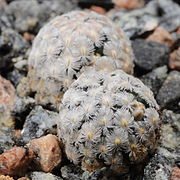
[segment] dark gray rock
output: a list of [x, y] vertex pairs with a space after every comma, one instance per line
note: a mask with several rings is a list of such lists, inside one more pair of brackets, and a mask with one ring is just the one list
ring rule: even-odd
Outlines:
[[98, 169], [94, 171], [91, 172], [87, 171], [82, 171], [81, 168], [73, 165], [66, 165], [68, 166], [63, 166], [61, 169], [61, 173], [62, 177], [66, 180], [107, 180], [109, 179], [114, 180], [114, 178], [112, 174], [111, 173], [111, 177], [106, 176], [106, 168]]
[[176, 71], [171, 71], [168, 76], [166, 80], [164, 82], [157, 95], [157, 98], [156, 98], [161, 108], [166, 108], [176, 111], [180, 111], [179, 101], [180, 103], [180, 72]]
[[159, 154], [155, 154], [154, 157], [153, 157], [145, 168], [144, 171], [144, 175], [143, 180], [169, 180], [169, 178], [171, 174], [172, 170], [171, 168], [171, 164], [169, 160], [165, 157]]
[[169, 48], [162, 44], [155, 42], [151, 41], [147, 42], [141, 39], [137, 39], [134, 41], [132, 41], [132, 45], [135, 56], [135, 63], [138, 73], [148, 72], [155, 68], [159, 67], [160, 66], [165, 65], [168, 63], [169, 53]]
[[180, 25], [180, 6], [172, 1], [173, 0], [158, 0], [159, 10], [161, 12], [162, 16], [160, 18], [160, 26], [161, 26], [167, 30], [167, 31], [171, 32], [177, 29]]
[[14, 109], [13, 107], [12, 114], [15, 116], [20, 115], [28, 111], [31, 111], [32, 109], [35, 105], [35, 99], [34, 99], [30, 97], [22, 97], [24, 98], [17, 97], [15, 100]]
[[7, 8], [1, 7], [0, 8], [0, 32], [6, 29], [7, 28], [13, 28], [13, 24], [12, 21], [13, 23], [13, 18]]
[[12, 148], [14, 144], [13, 138], [13, 134], [11, 130], [10, 129], [4, 130], [0, 129], [0, 154], [4, 152], [6, 150], [8, 150]]
[[180, 114], [176, 114], [173, 112], [169, 110], [164, 110], [162, 113], [162, 117], [161, 136], [161, 143], [157, 150], [155, 155], [151, 158], [150, 162], [147, 165], [144, 170], [144, 176], [143, 180], [169, 180], [171, 175], [172, 169], [175, 165], [176, 164], [178, 164], [180, 157], [179, 151], [180, 143]]
[[16, 69], [15, 69], [11, 71], [7, 74], [7, 79], [11, 81], [16, 88], [18, 84], [19, 84], [21, 79], [26, 75], [25, 73], [20, 71]]
[[28, 143], [31, 139], [38, 138], [42, 136], [50, 133], [52, 134], [56, 134], [56, 119], [58, 114], [54, 112], [43, 109], [41, 106], [36, 106], [30, 113], [27, 117], [24, 124], [23, 128], [21, 132], [21, 141], [24, 143]]
[[81, 167], [77, 167], [73, 165], [66, 165], [68, 166], [63, 166], [61, 169], [61, 174], [63, 178], [63, 179], [68, 180], [81, 180], [82, 175], [83, 171], [79, 168]]
[[148, 86], [153, 92], [155, 96], [156, 96], [159, 90], [167, 76], [167, 66], [161, 66], [163, 67], [158, 67], [160, 68], [155, 69], [151, 72], [144, 75], [140, 78], [144, 84]]
[[[162, 113], [162, 123], [163, 123], [161, 127], [161, 136], [162, 142], [161, 146], [165, 147], [172, 150], [173, 151], [177, 152], [180, 151], [180, 114], [177, 114], [172, 111], [164, 109]], [[180, 159], [180, 154], [179, 157]]]
[[29, 47], [29, 43], [19, 34], [15, 31], [11, 29], [5, 29], [4, 31], [0, 32], [0, 70], [6, 67], [6, 70], [7, 68], [12, 66], [12, 62], [11, 59], [20, 55], [25, 53]]
[[63, 179], [50, 173], [40, 172], [36, 171], [31, 173], [27, 176], [32, 180], [63, 180]]
[[112, 20], [120, 27], [121, 27], [130, 38], [139, 36], [148, 31], [152, 31], [153, 30], [157, 27], [159, 23], [158, 12], [158, 4], [156, 0], [149, 2], [148, 5], [143, 8], [129, 11], [123, 10], [125, 11], [117, 11], [117, 12], [109, 15]]
[[21, 0], [16, 0], [18, 1], [14, 1], [9, 4], [11, 12], [15, 18], [15, 22], [14, 23], [16, 29], [20, 32], [24, 32], [28, 31], [33, 32], [38, 32], [38, 31], [42, 26], [45, 23], [51, 18], [69, 11], [73, 9], [77, 6], [77, 1], [73, 0], [65, 0], [67, 1], [61, 0], [27, 0], [29, 1]]

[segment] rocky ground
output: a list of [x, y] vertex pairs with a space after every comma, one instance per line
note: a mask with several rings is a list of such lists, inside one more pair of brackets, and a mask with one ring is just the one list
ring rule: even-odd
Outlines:
[[[31, 179], [34, 180], [94, 180], [98, 179], [107, 180], [123, 179], [124, 180], [176, 180], [180, 179], [180, 151], [179, 147], [180, 137], [180, 0], [107, 0], [103, 1], [97, 0], [11, 0], [0, 0], [0, 180], [8, 180], [12, 179], [25, 180]], [[27, 60], [33, 40], [40, 28], [48, 21], [54, 17], [75, 9], [83, 9], [87, 8], [109, 17], [120, 27], [124, 30], [131, 40], [134, 53], [136, 58], [134, 72], [135, 76], [141, 79], [153, 92], [157, 101], [161, 108], [161, 140], [158, 148], [152, 157], [143, 167], [139, 167], [140, 171], [132, 171], [120, 177], [111, 176], [107, 175], [105, 168], [92, 172], [83, 171], [69, 162], [66, 157], [63, 151], [63, 144], [58, 141], [56, 129], [56, 118], [58, 113], [52, 109], [38, 105], [32, 96], [22, 98], [17, 96], [16, 91], [17, 86], [22, 78], [26, 76], [27, 72]]]

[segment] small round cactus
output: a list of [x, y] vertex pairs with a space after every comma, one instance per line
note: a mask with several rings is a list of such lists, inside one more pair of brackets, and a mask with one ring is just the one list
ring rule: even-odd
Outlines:
[[121, 70], [117, 70], [111, 73], [104, 70], [100, 71], [88, 70], [90, 71], [84, 73], [75, 81], [71, 85], [64, 95], [60, 108], [60, 114], [58, 124], [58, 130], [59, 136], [65, 144], [65, 151], [69, 159], [75, 164], [80, 164], [84, 169], [91, 170], [105, 166], [109, 166], [114, 171], [122, 173], [128, 168], [129, 164], [135, 164], [144, 162], [147, 157], [155, 150], [158, 141], [159, 133], [159, 126], [160, 120], [158, 112], [158, 106], [150, 89], [143, 84], [139, 79], [127, 74]]
[[131, 47], [130, 42], [123, 32], [109, 19], [106, 17], [93, 12], [75, 11], [57, 17], [44, 26], [40, 31], [34, 40], [32, 50], [28, 59], [29, 69], [28, 76], [30, 80], [30, 88], [36, 92], [36, 97], [42, 104], [42, 102], [58, 104], [63, 94], [68, 88], [73, 81], [77, 79], [82, 72], [86, 71], [88, 67], [93, 67], [97, 70], [102, 69], [107, 69], [110, 71], [117, 69], [121, 69], [131, 74], [133, 71], [133, 60], [134, 58]]

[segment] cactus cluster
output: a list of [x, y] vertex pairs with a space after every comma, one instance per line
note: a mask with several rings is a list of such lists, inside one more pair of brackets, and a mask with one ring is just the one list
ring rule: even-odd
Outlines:
[[59, 136], [65, 144], [65, 151], [69, 159], [75, 164], [81, 165], [83, 169], [92, 170], [105, 166], [109, 166], [114, 171], [118, 171], [118, 173], [123, 173], [130, 163], [131, 164], [142, 163], [155, 149], [157, 144], [159, 124], [160, 122], [158, 111], [158, 106], [150, 89], [143, 84], [139, 79], [127, 74], [121, 70], [117, 70], [113, 72], [89, 70], [89, 71], [82, 74], [80, 76], [76, 81], [74, 81], [64, 95], [60, 107], [60, 114], [58, 122], [58, 130]]
[[36, 92], [36, 99], [42, 103], [47, 103], [58, 104], [64, 93], [68, 88], [72, 82], [78, 78], [82, 72], [86, 71], [90, 66], [97, 70], [106, 69], [110, 71], [117, 69], [121, 69], [130, 74], [133, 72], [133, 60], [134, 58], [131, 47], [130, 42], [121, 29], [114, 24], [111, 20], [104, 16], [93, 12], [77, 11], [72, 11], [72, 12], [59, 16], [52, 20], [42, 28], [34, 40], [31, 53], [28, 60], [29, 70], [28, 74], [30, 87], [32, 91]]

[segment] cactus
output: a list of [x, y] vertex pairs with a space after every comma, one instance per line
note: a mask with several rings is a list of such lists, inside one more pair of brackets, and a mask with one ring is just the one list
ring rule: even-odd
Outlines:
[[134, 58], [131, 47], [130, 42], [123, 32], [109, 19], [106, 17], [93, 12], [73, 11], [72, 12], [59, 16], [52, 20], [42, 28], [34, 40], [32, 50], [28, 60], [29, 70], [28, 74], [30, 87], [32, 91], [36, 92], [36, 99], [41, 103], [46, 103], [58, 104], [63, 94], [68, 88], [73, 81], [77, 79], [82, 72], [86, 71], [89, 67], [93, 67], [97, 70], [102, 69], [108, 69], [108, 71], [112, 71], [116, 69], [121, 69], [131, 74], [133, 71], [133, 60]]
[[70, 87], [64, 94], [60, 108], [60, 113], [58, 121], [58, 135], [65, 145], [65, 151], [68, 157], [74, 164], [81, 165], [83, 169], [92, 170], [106, 166], [113, 170], [115, 172], [124, 173], [125, 169], [128, 169], [129, 164], [134, 164], [143, 163], [150, 154], [153, 153], [156, 148], [158, 140], [160, 119], [158, 112], [158, 106], [150, 89], [143, 84], [139, 79], [127, 74], [121, 70], [117, 70], [113, 72], [107, 72], [106, 70], [96, 71], [93, 69], [80, 75], [78, 79], [72, 83]]

